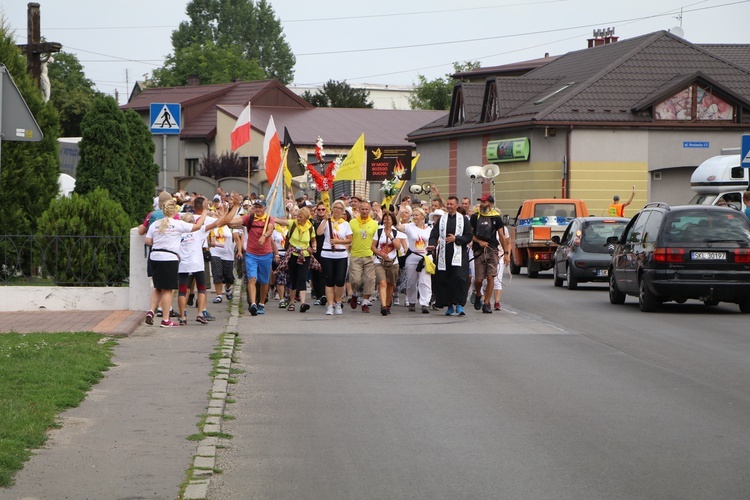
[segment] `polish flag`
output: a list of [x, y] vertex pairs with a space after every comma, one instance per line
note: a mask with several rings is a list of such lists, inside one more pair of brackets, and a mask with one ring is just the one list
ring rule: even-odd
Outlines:
[[263, 144], [264, 163], [267, 177], [269, 183], [273, 184], [280, 167], [281, 159], [281, 146], [279, 137], [274, 122], [272, 115], [271, 115], [265, 132]]
[[231, 133], [231, 149], [235, 150], [250, 141], [251, 119], [250, 108], [250, 104], [248, 101], [248, 105], [244, 108], [237, 121]]

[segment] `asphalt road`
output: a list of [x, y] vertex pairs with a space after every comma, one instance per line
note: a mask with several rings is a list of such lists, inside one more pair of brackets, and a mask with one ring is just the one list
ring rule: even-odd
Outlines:
[[337, 499], [438, 498], [749, 498], [750, 486], [747, 465], [750, 461], [750, 347], [747, 320], [733, 305], [708, 308], [698, 303], [668, 306], [658, 313], [642, 314], [631, 298], [622, 306], [610, 305], [602, 284], [575, 291], [554, 288], [548, 272], [535, 281], [519, 275], [506, 285], [503, 312], [486, 315], [472, 311], [463, 319], [407, 312], [402, 306], [388, 318], [347, 309], [343, 317], [324, 317], [319, 306], [304, 314], [269, 309], [265, 317], [242, 317], [239, 325], [242, 342], [235, 367], [245, 370], [231, 390], [237, 402], [227, 409], [235, 419], [224, 422], [224, 431], [234, 436], [220, 452], [216, 466], [224, 471], [211, 482], [210, 498]]

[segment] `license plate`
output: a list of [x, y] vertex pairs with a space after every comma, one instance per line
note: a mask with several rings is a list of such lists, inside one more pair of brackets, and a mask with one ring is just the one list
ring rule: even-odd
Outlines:
[[599, 277], [607, 277], [608, 275], [608, 269], [597, 269], [596, 274]]
[[695, 252], [691, 252], [691, 260], [726, 260], [726, 252], [699, 252], [693, 251]]

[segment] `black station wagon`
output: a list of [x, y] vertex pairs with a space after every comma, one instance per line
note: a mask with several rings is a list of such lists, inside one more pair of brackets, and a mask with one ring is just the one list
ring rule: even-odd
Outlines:
[[729, 208], [696, 205], [672, 206], [662, 203], [650, 203], [632, 218], [620, 237], [609, 239], [616, 244], [609, 272], [609, 297], [612, 304], [623, 304], [627, 295], [637, 296], [641, 311], [652, 312], [663, 302], [670, 301], [682, 303], [689, 299], [698, 299], [710, 307], [722, 302], [737, 303], [742, 313], [750, 313], [750, 222], [742, 212]]

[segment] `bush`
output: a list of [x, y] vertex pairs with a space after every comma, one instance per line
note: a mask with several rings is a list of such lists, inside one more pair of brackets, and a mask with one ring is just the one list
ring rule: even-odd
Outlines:
[[[212, 153], [210, 156], [204, 156], [199, 165], [199, 175], [209, 177], [217, 180], [227, 177], [246, 177], [248, 172], [248, 163], [246, 158], [241, 158], [237, 153], [231, 152], [218, 156]], [[253, 171], [257, 169], [257, 165], [251, 165]]]
[[41, 235], [41, 258], [47, 271], [58, 285], [88, 285], [95, 284], [118, 285], [129, 275], [129, 231], [131, 226], [129, 217], [118, 202], [114, 201], [106, 189], [98, 188], [83, 196], [73, 192], [72, 197], [62, 197], [54, 200], [38, 221], [38, 230]]

